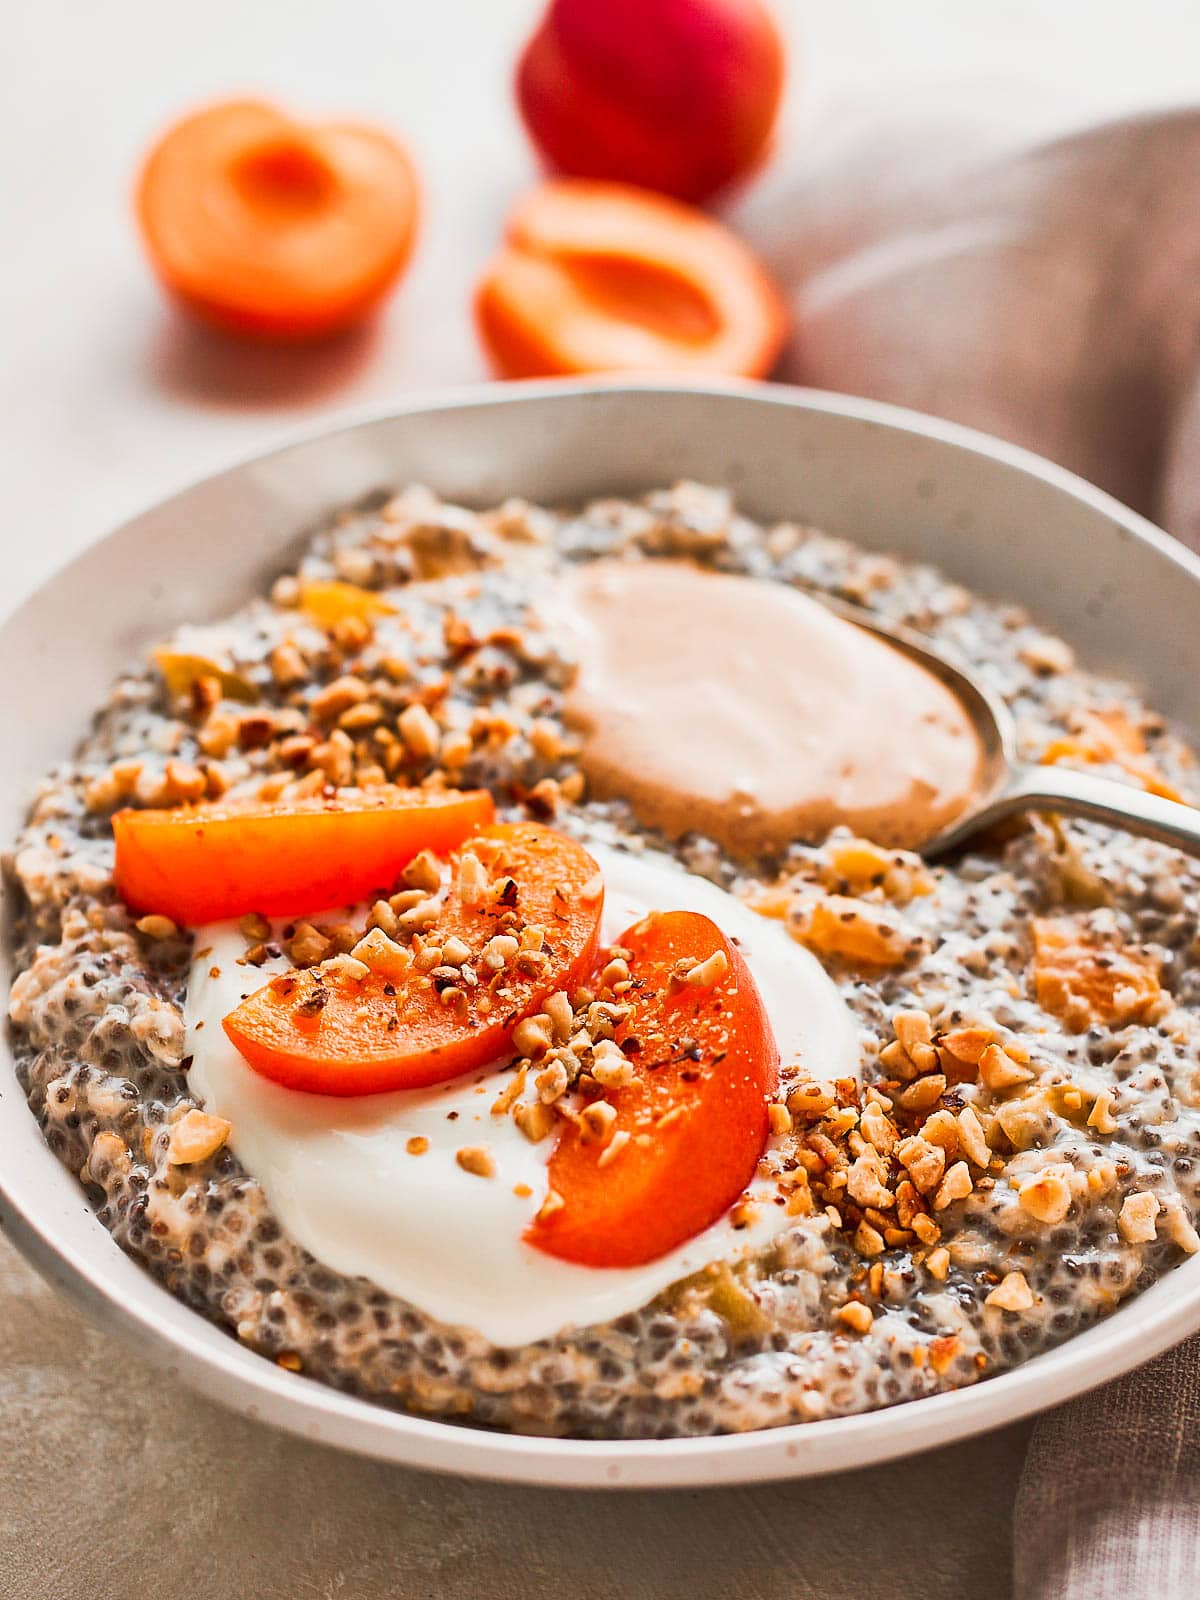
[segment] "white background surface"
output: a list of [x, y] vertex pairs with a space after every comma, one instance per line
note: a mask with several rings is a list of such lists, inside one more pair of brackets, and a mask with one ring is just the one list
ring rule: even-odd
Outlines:
[[[177, 0], [43, 0], [18, 7], [10, 0], [0, 58], [0, 479], [4, 549], [3, 609], [89, 539], [180, 483], [346, 407], [382, 407], [402, 392], [484, 377], [469, 318], [470, 287], [532, 165], [509, 101], [509, 63], [537, 7], [533, 0], [212, 0], [186, 7]], [[1009, 1516], [1024, 1429], [893, 1467], [809, 1485], [661, 1497], [567, 1497], [430, 1480], [279, 1439], [170, 1390], [127, 1352], [87, 1329], [0, 1246], [0, 1589], [17, 1597], [126, 1595], [503, 1596], [822, 1597], [990, 1597], [1008, 1593]], [[426, 221], [415, 266], [379, 328], [322, 352], [242, 351], [185, 328], [164, 306], [142, 265], [127, 211], [138, 154], [162, 123], [199, 98], [260, 91], [310, 111], [378, 116], [409, 139], [426, 183]], [[1007, 0], [1003, 6], [947, 0], [776, 0], [792, 38], [795, 65], [780, 157], [802, 162], [805, 132], [838, 99], [988, 84], [1018, 107], [1035, 98], [1075, 108], [1109, 108], [1192, 99], [1200, 92], [1200, 16], [1191, 0]]]
[[[400, 391], [485, 377], [468, 315], [471, 284], [497, 238], [507, 207], [535, 171], [509, 98], [510, 62], [539, 5], [527, 0], [180, 0], [8, 0], [0, 59], [0, 488], [7, 530], [6, 581], [22, 591], [69, 551], [171, 488], [341, 407], [386, 405]], [[415, 265], [378, 330], [323, 352], [238, 351], [186, 328], [163, 304], [141, 261], [129, 214], [129, 193], [139, 157], [162, 124], [198, 100], [239, 92], [266, 93], [305, 111], [375, 115], [409, 140], [425, 180], [426, 222]], [[1034, 98], [1105, 107], [1184, 98], [1200, 89], [1200, 15], [1191, 0], [973, 0], [776, 0], [793, 43], [791, 92], [780, 143], [780, 161], [802, 161], [806, 130], [840, 99], [981, 84], [1021, 105]]]

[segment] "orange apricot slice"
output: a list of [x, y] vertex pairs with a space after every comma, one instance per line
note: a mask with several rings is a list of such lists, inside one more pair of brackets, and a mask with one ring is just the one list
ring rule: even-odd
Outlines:
[[[580, 844], [538, 823], [500, 824], [468, 840], [451, 863], [450, 887], [440, 913], [421, 937], [416, 955], [397, 945], [382, 971], [337, 958], [316, 968], [277, 975], [223, 1019], [227, 1035], [254, 1070], [286, 1087], [331, 1095], [357, 1095], [428, 1086], [490, 1064], [510, 1051], [514, 1028], [555, 990], [572, 988], [595, 964], [604, 891], [596, 862]], [[452, 937], [466, 947], [467, 955], [450, 967], [438, 959]]]
[[443, 854], [493, 818], [495, 805], [487, 791], [431, 790], [382, 785], [368, 790], [341, 790], [336, 797], [272, 802], [224, 802], [165, 810], [121, 809], [112, 818], [116, 852], [114, 874], [117, 890], [133, 911], [160, 913], [191, 927], [256, 911], [269, 916], [289, 916], [352, 903], [393, 886], [401, 869], [424, 848]]
[[636, 1068], [633, 1081], [604, 1095], [613, 1112], [604, 1140], [589, 1137], [587, 1116], [561, 1132], [549, 1161], [549, 1182], [556, 1204], [542, 1209], [524, 1237], [550, 1256], [594, 1267], [633, 1267], [664, 1255], [714, 1223], [748, 1185], [768, 1138], [768, 1102], [778, 1083], [779, 1054], [761, 996], [738, 949], [710, 919], [691, 911], [649, 914], [618, 941], [630, 954], [632, 1015], [619, 1026], [615, 1039]]

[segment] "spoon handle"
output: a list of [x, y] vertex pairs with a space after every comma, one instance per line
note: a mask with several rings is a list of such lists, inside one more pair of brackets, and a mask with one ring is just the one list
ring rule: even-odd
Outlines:
[[1000, 791], [986, 805], [946, 831], [936, 840], [936, 855], [960, 847], [985, 828], [1009, 816], [1030, 811], [1052, 812], [1098, 821], [1175, 847], [1200, 857], [1200, 808], [1163, 798], [1131, 785], [1061, 766], [1031, 765], [1014, 768]]

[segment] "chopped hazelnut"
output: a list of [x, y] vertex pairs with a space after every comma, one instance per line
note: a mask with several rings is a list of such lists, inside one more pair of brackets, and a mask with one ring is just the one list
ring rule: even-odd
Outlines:
[[441, 740], [440, 730], [436, 722], [424, 705], [416, 702], [405, 708], [397, 720], [397, 727], [406, 747], [417, 759], [427, 759], [436, 754]]
[[544, 1002], [544, 1012], [550, 1018], [555, 1041], [560, 1043], [565, 1041], [570, 1035], [574, 1019], [572, 1005], [565, 991], [557, 991]]
[[897, 1149], [898, 1158], [908, 1172], [914, 1186], [920, 1193], [925, 1194], [936, 1188], [942, 1177], [945, 1166], [945, 1153], [939, 1146], [933, 1145], [918, 1135], [901, 1141]]
[[833, 1083], [809, 1080], [792, 1089], [787, 1098], [787, 1108], [793, 1115], [805, 1121], [816, 1121], [836, 1104], [837, 1096]]
[[1175, 1196], [1171, 1196], [1162, 1205], [1162, 1232], [1164, 1237], [1188, 1254], [1193, 1254], [1200, 1250], [1200, 1236], [1180, 1200]]
[[284, 640], [273, 649], [270, 656], [270, 668], [275, 682], [284, 688], [304, 681], [308, 674], [307, 663], [297, 646], [289, 640]]
[[921, 1125], [920, 1136], [930, 1143], [935, 1144], [943, 1149], [948, 1159], [952, 1158], [957, 1152], [959, 1143], [959, 1133], [957, 1121], [953, 1113], [947, 1110], [939, 1110], [932, 1115]]
[[1069, 1163], [1049, 1163], [1030, 1176], [1018, 1180], [1015, 1185], [1018, 1199], [1023, 1209], [1040, 1222], [1052, 1225], [1062, 1221], [1069, 1210], [1071, 1202], [1070, 1176], [1073, 1170]]
[[354, 959], [362, 963], [372, 971], [390, 980], [403, 978], [411, 967], [413, 958], [410, 951], [390, 938], [379, 926], [370, 929], [362, 939], [357, 942], [351, 954]]
[[318, 964], [328, 956], [332, 948], [332, 943], [311, 922], [302, 922], [297, 925], [294, 935], [288, 942], [286, 947], [289, 958], [297, 966], [310, 966]]
[[633, 1066], [616, 1043], [610, 1040], [601, 1040], [594, 1047], [590, 1070], [592, 1077], [605, 1089], [623, 1087], [632, 1082], [635, 1074]]
[[413, 969], [419, 973], [430, 973], [442, 964], [442, 952], [441, 947], [430, 943], [419, 942], [419, 934], [414, 939], [412, 948], [413, 954]]
[[852, 1330], [860, 1334], [868, 1333], [873, 1324], [873, 1316], [869, 1307], [859, 1301], [849, 1301], [839, 1308], [836, 1314], [839, 1321]]
[[910, 1180], [904, 1178], [896, 1187], [897, 1220], [904, 1229], [910, 1227], [915, 1216], [921, 1214], [923, 1208], [917, 1191]]
[[941, 1228], [926, 1213], [918, 1213], [912, 1217], [910, 1225], [912, 1230], [921, 1242], [927, 1246], [935, 1244], [941, 1238]]
[[916, 1066], [898, 1040], [892, 1040], [880, 1050], [878, 1058], [880, 1066], [894, 1078], [904, 1081], [910, 1080], [917, 1076]]
[[207, 779], [205, 773], [192, 764], [168, 758], [164, 766], [163, 799], [169, 802], [201, 800], [207, 790]]
[[457, 967], [461, 967], [470, 961], [471, 952], [469, 947], [460, 937], [452, 936], [444, 942], [442, 949], [443, 963]]
[[933, 1205], [935, 1210], [942, 1210], [954, 1202], [965, 1198], [972, 1193], [973, 1184], [966, 1161], [958, 1161], [947, 1171], [934, 1197]]
[[232, 1129], [232, 1124], [227, 1120], [192, 1107], [171, 1128], [168, 1146], [168, 1161], [174, 1165], [192, 1164], [206, 1159], [216, 1153], [225, 1144]]
[[1034, 1078], [1035, 1074], [1027, 1068], [1019, 1065], [997, 1044], [992, 1043], [984, 1049], [979, 1059], [979, 1072], [981, 1080], [988, 1089], [995, 1093], [1029, 1082]]
[[311, 713], [317, 720], [324, 721], [332, 720], [354, 705], [366, 700], [370, 692], [367, 684], [360, 678], [350, 675], [336, 679], [315, 695], [310, 704]]
[[982, 1125], [973, 1107], [967, 1105], [959, 1113], [957, 1119], [959, 1146], [962, 1153], [971, 1163], [985, 1169], [990, 1162], [990, 1151]]
[[898, 1136], [895, 1126], [877, 1103], [871, 1102], [862, 1112], [859, 1123], [859, 1127], [863, 1135], [880, 1154], [887, 1157], [895, 1150], [898, 1140]]
[[926, 1259], [925, 1266], [932, 1276], [940, 1281], [944, 1281], [948, 1275], [951, 1260], [949, 1252], [945, 1247], [941, 1246], [933, 1250]]
[[436, 899], [426, 898], [397, 915], [397, 931], [410, 933], [416, 931], [425, 931], [432, 927], [440, 914], [440, 908]]
[[792, 1122], [791, 1115], [786, 1106], [780, 1102], [771, 1102], [768, 1106], [769, 1123], [771, 1135], [775, 1137], [781, 1137], [792, 1131]]
[[517, 956], [519, 948], [519, 940], [509, 935], [497, 935], [489, 939], [482, 952], [480, 963], [487, 971], [500, 972]]
[[558, 761], [565, 755], [572, 753], [574, 747], [565, 742], [554, 724], [544, 719], [537, 719], [530, 726], [528, 735], [530, 744], [537, 755], [547, 761]]
[[517, 1025], [513, 1033], [513, 1045], [521, 1055], [534, 1058], [541, 1056], [551, 1047], [553, 1030], [550, 1018], [542, 1012], [523, 1019]]
[[1118, 1218], [1118, 1230], [1129, 1243], [1149, 1243], [1156, 1238], [1156, 1221], [1160, 1208], [1160, 1203], [1156, 1195], [1147, 1191], [1127, 1195]]
[[458, 887], [460, 898], [465, 907], [473, 907], [482, 901], [488, 885], [488, 875], [484, 864], [474, 852], [466, 851], [459, 857], [458, 870]]
[[508, 1080], [492, 1104], [490, 1110], [492, 1115], [505, 1115], [523, 1093], [528, 1074], [528, 1064], [524, 1062]]
[[717, 948], [703, 961], [692, 967], [685, 975], [683, 980], [686, 984], [699, 987], [711, 987], [725, 977], [729, 970], [729, 961], [723, 949]]
[[340, 977], [355, 982], [360, 982], [368, 976], [371, 970], [365, 962], [348, 953], [339, 953], [329, 958], [323, 965], [323, 970], [327, 975]]
[[1118, 1131], [1118, 1124], [1112, 1114], [1114, 1098], [1110, 1092], [1103, 1092], [1097, 1098], [1087, 1118], [1087, 1125], [1094, 1128], [1101, 1135], [1109, 1135]]
[[437, 856], [431, 851], [427, 849], [418, 853], [407, 865], [401, 876], [406, 886], [424, 891], [428, 894], [433, 894], [440, 888], [442, 879], [442, 866]]
[[158, 914], [149, 914], [138, 919], [135, 925], [138, 931], [151, 940], [156, 942], [174, 937], [178, 932], [177, 926], [171, 918]]
[[966, 1027], [949, 1031], [940, 1035], [938, 1041], [941, 1050], [948, 1053], [957, 1061], [970, 1066], [978, 1066], [984, 1050], [996, 1041], [994, 1030], [981, 1027]]
[[942, 1073], [934, 1073], [917, 1079], [898, 1093], [896, 1102], [907, 1111], [923, 1111], [930, 1110], [947, 1090], [947, 1079]]
[[538, 1143], [547, 1136], [556, 1124], [557, 1119], [552, 1107], [539, 1100], [532, 1102], [518, 1102], [513, 1109], [513, 1119], [521, 1132], [531, 1143]]
[[570, 1082], [568, 1071], [563, 1062], [555, 1057], [551, 1059], [548, 1065], [540, 1072], [535, 1080], [535, 1086], [540, 1100], [547, 1105], [554, 1104], [566, 1091]]
[[471, 757], [473, 750], [473, 738], [467, 729], [452, 729], [443, 736], [438, 754], [440, 762], [448, 769], [455, 770], [461, 768]]
[[366, 920], [367, 931], [378, 929], [390, 937], [394, 937], [399, 930], [397, 914], [388, 901], [381, 898], [375, 902]]
[[1007, 1274], [985, 1299], [985, 1305], [1004, 1310], [1019, 1312], [1031, 1309], [1035, 1303], [1035, 1296], [1023, 1273], [1019, 1271], [1012, 1271]]
[[893, 1015], [892, 1023], [898, 1042], [920, 1072], [932, 1072], [938, 1065], [937, 1053], [932, 1044], [933, 1032], [931, 1020], [927, 1012], [920, 1010], [900, 1010]]
[[859, 1225], [854, 1236], [854, 1245], [859, 1254], [869, 1258], [882, 1254], [885, 1248], [885, 1242], [881, 1233], [864, 1220]]
[[607, 1101], [597, 1100], [584, 1107], [579, 1117], [580, 1138], [582, 1143], [605, 1143], [613, 1130], [617, 1115], [616, 1109]]
[[859, 1157], [851, 1166], [847, 1175], [846, 1189], [851, 1199], [861, 1206], [872, 1206], [884, 1209], [890, 1208], [894, 1203], [894, 1197], [883, 1181], [886, 1176], [886, 1169], [882, 1169], [879, 1157], [874, 1155]]
[[628, 963], [623, 959], [613, 959], [608, 962], [601, 972], [599, 981], [601, 989], [612, 989], [619, 984], [628, 984], [631, 975]]
[[486, 1144], [476, 1146], [465, 1146], [456, 1151], [455, 1159], [459, 1167], [470, 1174], [486, 1178], [494, 1177], [496, 1169], [494, 1161]]

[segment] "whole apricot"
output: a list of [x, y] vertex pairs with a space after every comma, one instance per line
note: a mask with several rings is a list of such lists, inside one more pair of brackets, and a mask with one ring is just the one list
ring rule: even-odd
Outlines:
[[698, 204], [744, 175], [762, 158], [775, 122], [784, 78], [784, 50], [776, 24], [762, 0], [552, 0], [520, 58], [516, 79], [517, 102], [531, 139], [548, 166], [564, 174], [634, 183]]

